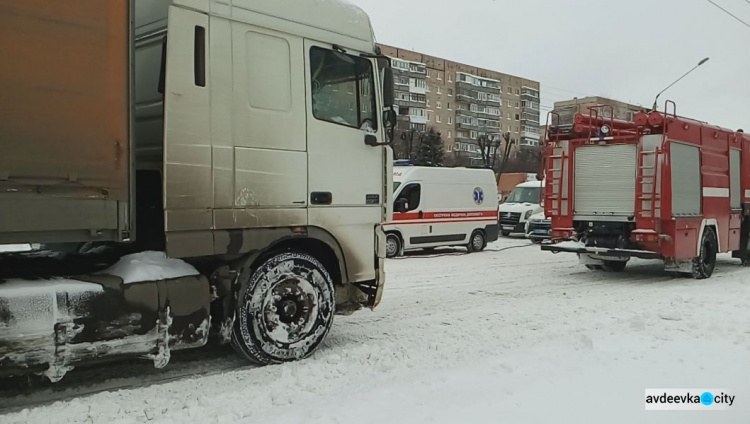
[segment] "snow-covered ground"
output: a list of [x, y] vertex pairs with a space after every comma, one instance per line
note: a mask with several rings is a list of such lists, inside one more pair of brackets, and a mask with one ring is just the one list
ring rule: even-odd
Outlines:
[[[634, 260], [622, 274], [593, 273], [578, 265], [575, 255], [544, 253], [524, 240], [504, 239], [491, 245], [485, 253], [467, 255], [462, 251], [439, 255], [419, 255], [387, 261], [388, 283], [381, 307], [337, 319], [325, 346], [308, 360], [282, 366], [248, 367], [222, 372], [229, 358], [206, 359], [199, 369], [217, 372], [198, 377], [148, 384], [149, 375], [142, 377], [146, 387], [106, 392], [0, 416], [2, 423], [72, 422], [115, 423], [359, 423], [623, 423], [749, 423], [750, 415], [750, 272], [723, 255], [712, 279], [703, 281], [675, 278], [662, 271], [660, 264]], [[648, 388], [718, 388], [730, 390], [737, 399], [729, 412], [644, 412], [644, 391]], [[135, 379], [125, 367], [118, 379]]]

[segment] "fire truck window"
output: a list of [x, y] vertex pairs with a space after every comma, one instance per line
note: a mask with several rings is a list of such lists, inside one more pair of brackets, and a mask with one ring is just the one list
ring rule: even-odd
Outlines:
[[405, 186], [399, 195], [397, 200], [404, 199], [407, 201], [407, 206], [406, 210], [409, 211], [416, 210], [419, 206], [421, 198], [421, 188], [420, 184], [410, 184]]
[[322, 48], [313, 47], [310, 52], [310, 61], [312, 88], [312, 107], [314, 117], [320, 120], [373, 132], [377, 130], [374, 75], [371, 61], [360, 57]]

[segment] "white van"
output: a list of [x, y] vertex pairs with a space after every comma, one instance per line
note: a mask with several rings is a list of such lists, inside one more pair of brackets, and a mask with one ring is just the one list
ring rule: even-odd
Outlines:
[[498, 202], [495, 175], [490, 169], [421, 167], [417, 166], [394, 166], [394, 206], [393, 221], [385, 224], [387, 257], [395, 257], [408, 250], [425, 249], [446, 246], [465, 246], [471, 252], [484, 250], [488, 242], [497, 241], [499, 229], [497, 218]]
[[525, 229], [525, 225], [531, 216], [544, 211], [540, 204], [540, 195], [543, 182], [539, 181], [530, 181], [519, 184], [499, 207], [499, 219], [500, 229], [503, 236], [507, 236], [513, 233], [523, 233]]

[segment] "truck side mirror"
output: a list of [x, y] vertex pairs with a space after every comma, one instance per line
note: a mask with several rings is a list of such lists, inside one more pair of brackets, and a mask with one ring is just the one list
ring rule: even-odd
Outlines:
[[408, 207], [408, 204], [407, 199], [401, 198], [402, 199], [397, 199], [394, 203], [394, 212], [402, 213], [407, 211]]
[[384, 68], [383, 91], [383, 103], [385, 107], [392, 107], [395, 103], [395, 91], [394, 76], [392, 68], [388, 66]]
[[383, 120], [387, 129], [391, 129], [396, 127], [397, 123], [397, 116], [396, 112], [393, 107], [390, 107], [383, 112]]

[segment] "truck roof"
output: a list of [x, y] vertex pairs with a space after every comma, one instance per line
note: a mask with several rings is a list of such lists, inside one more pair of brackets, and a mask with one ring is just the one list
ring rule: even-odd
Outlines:
[[[260, 17], [273, 18], [304, 26], [304, 29], [280, 23], [274, 26], [284, 31], [304, 36], [308, 38], [329, 41], [331, 37], [322, 34], [317, 36], [310, 31], [315, 29], [364, 42], [350, 47], [371, 52], [375, 42], [373, 32], [369, 18], [363, 10], [345, 0], [212, 0], [198, 2], [191, 0], [136, 0], [136, 11], [139, 33], [147, 32], [144, 27], [163, 26], [165, 21], [168, 7], [171, 4], [200, 9], [202, 12], [268, 28], [268, 22], [256, 22]], [[161, 25], [156, 24], [161, 21]]]
[[428, 179], [431, 181], [441, 183], [452, 183], [475, 182], [479, 179], [486, 178], [495, 186], [494, 173], [491, 169], [463, 168], [434, 167], [412, 166], [393, 166], [394, 176], [394, 181], [398, 182], [408, 180], [423, 180]]

